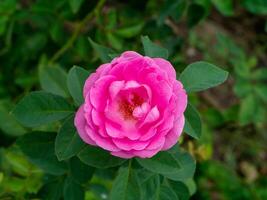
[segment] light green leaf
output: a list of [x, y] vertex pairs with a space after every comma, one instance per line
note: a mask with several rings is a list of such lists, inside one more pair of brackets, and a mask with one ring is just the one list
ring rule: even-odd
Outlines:
[[184, 86], [187, 92], [193, 92], [205, 90], [218, 85], [222, 83], [226, 80], [228, 76], [228, 72], [225, 71], [209, 63], [201, 61], [190, 64], [191, 65], [187, 66], [186, 68], [181, 74], [179, 79], [180, 79]]
[[70, 158], [77, 154], [85, 145], [85, 144], [81, 139], [75, 128], [74, 123], [74, 116], [72, 116], [67, 119], [59, 130], [58, 134], [57, 135], [55, 143], [55, 150], [57, 157], [59, 161], [65, 160]]
[[55, 95], [42, 91], [37, 91], [29, 94], [22, 99], [16, 106], [13, 111], [15, 118], [22, 124], [29, 127], [34, 127], [38, 126], [59, 120], [63, 119], [73, 113], [73, 108], [63, 97]]
[[128, 167], [123, 166], [119, 169], [118, 174], [113, 183], [110, 195], [110, 200], [136, 200], [141, 198], [140, 186], [138, 183], [136, 172], [131, 168], [131, 164], [130, 163]]
[[224, 15], [227, 16], [232, 16], [234, 13], [233, 5], [233, 1], [231, 0], [212, 0], [212, 2], [214, 5], [219, 11], [220, 12]]
[[79, 10], [84, 0], [68, 0], [70, 6], [73, 13], [77, 13]]
[[95, 51], [97, 52], [102, 62], [107, 63], [105, 62], [110, 62], [111, 60], [110, 56], [108, 55], [116, 53], [111, 49], [103, 46], [96, 43], [90, 38], [88, 38], [90, 43]]
[[139, 34], [141, 31], [144, 25], [144, 23], [141, 23], [127, 27], [123, 27], [123, 28], [116, 29], [114, 33], [119, 36], [125, 38], [131, 38]]
[[89, 76], [89, 72], [82, 68], [77, 66], [73, 66], [70, 70], [67, 77], [67, 83], [68, 89], [75, 102], [77, 105], [81, 105], [84, 101], [83, 92], [83, 88], [86, 80]]
[[267, 1], [265, 0], [243, 0], [242, 2], [245, 8], [252, 13], [262, 15], [266, 15], [267, 13]]
[[141, 38], [145, 53], [146, 56], [153, 57], [158, 57], [166, 59], [168, 58], [168, 50], [164, 48], [157, 45], [150, 40], [148, 36], [142, 36]]
[[255, 89], [256, 93], [263, 101], [267, 103], [267, 86], [263, 84], [257, 84], [256, 86], [255, 84]]
[[22, 151], [29, 159], [32, 163], [38, 166], [46, 172], [55, 175], [60, 175], [66, 172], [66, 163], [64, 162], [59, 162], [56, 157], [54, 150], [54, 143], [56, 135], [56, 133], [48, 132], [34, 132], [27, 134], [19, 138], [17, 142], [18, 145]]
[[107, 168], [114, 167], [120, 165], [127, 160], [112, 156], [109, 152], [108, 152], [98, 147], [94, 147], [89, 145], [87, 145], [78, 155], [81, 161], [90, 166], [98, 168]]
[[63, 69], [56, 65], [50, 66], [48, 66], [40, 65], [39, 70], [39, 78], [42, 89], [48, 92], [65, 97], [68, 97], [69, 95], [67, 85], [67, 74]]
[[241, 101], [241, 104], [239, 114], [239, 120], [241, 125], [245, 125], [253, 122], [255, 117], [256, 117], [255, 112], [256, 114], [257, 107], [257, 103], [255, 98], [253, 94], [254, 93], [251, 93]]
[[18, 136], [23, 135], [26, 131], [16, 120], [13, 115], [10, 114], [11, 104], [7, 101], [3, 101], [0, 101], [0, 129], [6, 134], [10, 136], [14, 136], [14, 137]]
[[201, 130], [202, 128], [201, 123], [201, 119], [198, 112], [192, 105], [188, 103], [187, 106], [185, 113], [184, 112], [185, 117], [185, 121], [184, 132], [185, 132], [189, 135], [197, 139], [199, 139], [201, 135]]

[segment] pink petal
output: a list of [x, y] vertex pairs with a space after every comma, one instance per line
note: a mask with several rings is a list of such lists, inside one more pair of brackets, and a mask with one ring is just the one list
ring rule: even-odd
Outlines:
[[149, 141], [137, 141], [139, 140], [133, 141], [126, 138], [122, 139], [113, 138], [112, 140], [116, 146], [122, 150], [127, 150], [125, 151], [134, 150], [142, 150], [146, 148], [146, 147], [149, 143]]
[[75, 126], [79, 135], [85, 143], [87, 143], [91, 145], [96, 145], [96, 144], [86, 132], [85, 128], [86, 124], [86, 121], [84, 117], [84, 105], [80, 106], [80, 107], [76, 113], [74, 121]]
[[171, 148], [171, 147], [177, 143], [178, 139], [181, 134], [182, 133], [185, 121], [185, 119], [183, 115], [181, 117], [177, 119], [174, 123], [174, 128], [166, 135], [165, 139], [165, 143], [162, 149], [163, 150], [167, 150]]
[[104, 149], [110, 151], [119, 151], [120, 149], [116, 147], [112, 141], [108, 138], [105, 138], [101, 136], [96, 132], [92, 130], [89, 126], [86, 126], [85, 128], [87, 133], [90, 137], [91, 138], [94, 140], [97, 145], [98, 146], [99, 146]]
[[170, 79], [176, 79], [176, 72], [174, 68], [169, 61], [166, 60], [161, 58], [153, 58], [154, 61], [163, 71], [164, 69], [165, 73], [166, 71]]
[[107, 102], [108, 93], [108, 89], [111, 83], [117, 79], [113, 76], [108, 75], [102, 77], [97, 80], [92, 88], [91, 87], [90, 94], [90, 99], [91, 103], [95, 109], [100, 110], [104, 110], [105, 107]]

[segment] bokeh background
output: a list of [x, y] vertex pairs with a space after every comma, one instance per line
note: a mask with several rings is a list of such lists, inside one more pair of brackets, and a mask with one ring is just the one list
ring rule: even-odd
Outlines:
[[[198, 107], [203, 121], [202, 139], [196, 141], [185, 135], [180, 142], [197, 160], [197, 169], [192, 189], [197, 188], [192, 199], [255, 200], [267, 199], [267, 83], [267, 0], [259, 0], [118, 0], [0, 0], [0, 199], [57, 199], [55, 195], [47, 196], [51, 190], [60, 191], [60, 186], [44, 187], [47, 178], [40, 169], [30, 163], [14, 143], [18, 137], [24, 134], [27, 130], [18, 124], [10, 113], [16, 102], [28, 92], [46, 87], [44, 83], [56, 80], [75, 64], [93, 71], [101, 62], [97, 53], [92, 47], [88, 39], [119, 52], [133, 50], [143, 53], [140, 36], [148, 35], [150, 39], [169, 50], [171, 61], [179, 74], [188, 64], [200, 60], [208, 61], [230, 72], [230, 76], [225, 84], [207, 91], [190, 95], [191, 102]], [[102, 170], [91, 182], [86, 193], [86, 199], [91, 200], [106, 199], [113, 176]], [[50, 89], [60, 91], [59, 87], [52, 85]], [[42, 127], [45, 131], [50, 127]], [[44, 68], [51, 69], [44, 72]]]

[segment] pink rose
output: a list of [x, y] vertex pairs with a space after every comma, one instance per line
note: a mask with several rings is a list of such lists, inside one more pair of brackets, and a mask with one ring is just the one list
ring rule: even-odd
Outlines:
[[81, 105], [75, 116], [75, 125], [81, 138], [88, 144], [98, 146], [108, 151], [113, 155], [123, 158], [129, 158], [136, 157], [147, 158], [151, 157], [161, 150], [166, 150], [172, 147], [177, 141], [183, 130], [185, 120], [184, 113], [187, 103], [187, 95], [181, 83], [176, 78], [176, 73], [173, 67], [168, 61], [161, 58], [152, 58], [144, 56], [132, 51], [126, 51], [120, 56], [113, 59], [111, 63], [107, 63], [100, 66], [96, 71], [89, 76], [84, 85], [83, 93], [85, 100], [85, 104]]

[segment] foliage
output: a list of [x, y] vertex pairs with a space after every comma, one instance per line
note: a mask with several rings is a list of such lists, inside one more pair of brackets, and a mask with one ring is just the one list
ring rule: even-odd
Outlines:
[[[266, 163], [262, 163], [266, 157], [266, 105], [267, 101], [266, 22], [267, 6], [264, 0], [225, 1], [215, 0], [152, 0], [140, 1], [102, 0], [98, 1], [72, 0], [45, 1], [3, 0], [0, 3], [0, 156], [0, 199], [84, 199], [92, 200], [112, 198], [110, 199], [187, 199], [191, 196], [196, 199], [266, 199]], [[134, 159], [130, 161], [113, 157], [101, 149], [85, 145], [76, 134], [72, 123], [74, 110], [83, 102], [82, 93], [82, 86], [87, 76], [101, 63], [109, 61], [124, 50], [135, 50], [145, 55], [168, 58], [176, 68], [178, 77], [184, 84], [189, 94], [190, 103], [185, 114], [186, 119], [185, 134], [177, 146], [150, 159]], [[204, 92], [193, 93], [222, 83], [227, 77], [225, 70], [231, 72], [226, 84]], [[214, 65], [225, 66], [224, 70], [218, 68]], [[194, 182], [192, 178], [196, 169]], [[195, 169], [195, 159], [198, 163]]]

